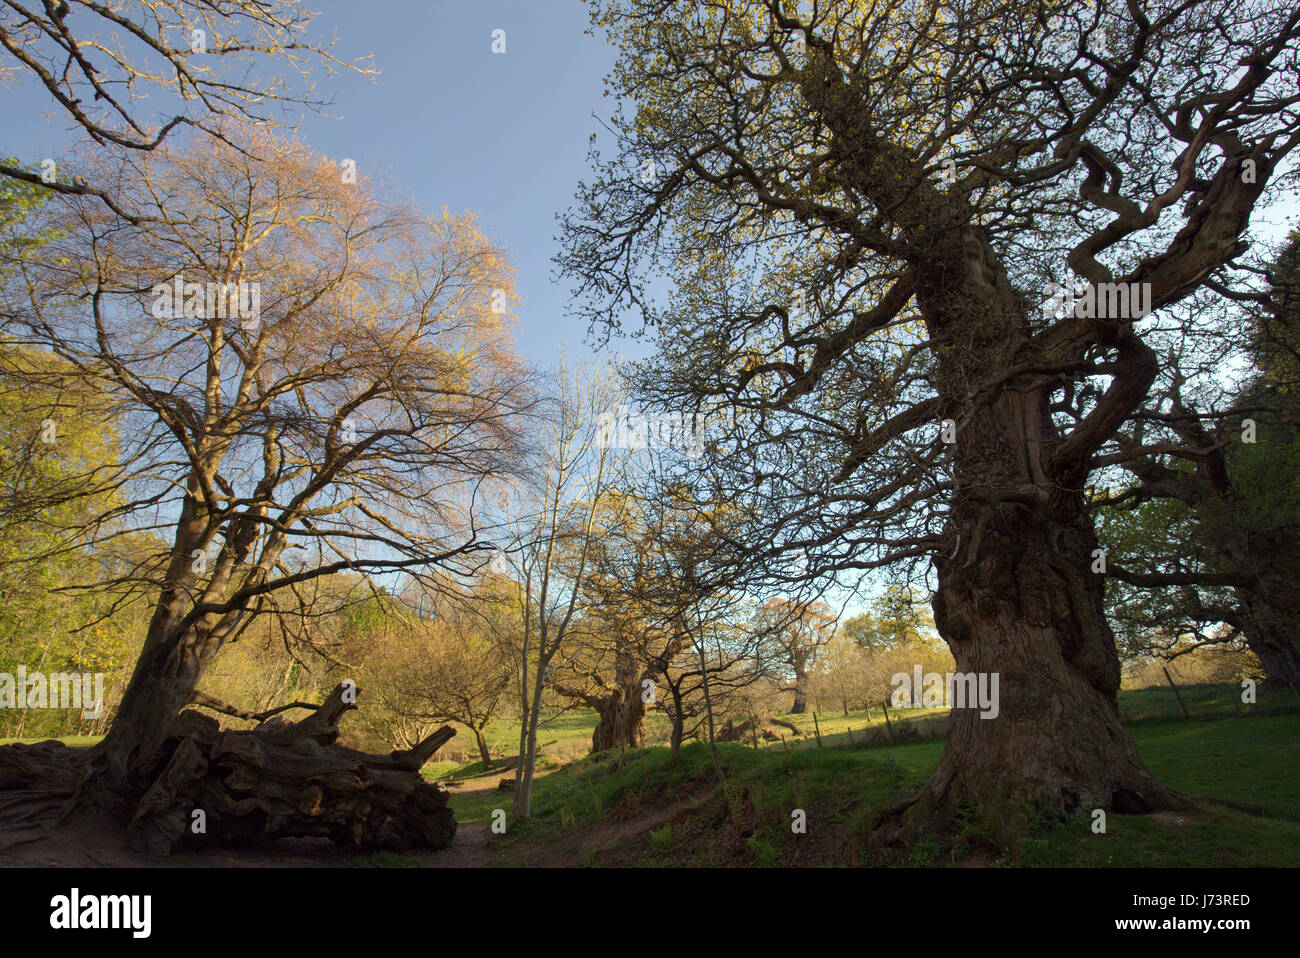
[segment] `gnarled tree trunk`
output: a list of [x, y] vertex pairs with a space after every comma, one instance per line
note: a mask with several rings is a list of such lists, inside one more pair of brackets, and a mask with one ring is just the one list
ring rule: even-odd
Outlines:
[[1051, 421], [1049, 388], [1029, 386], [973, 397], [971, 385], [996, 380], [1009, 355], [1036, 356], [1024, 331], [1025, 307], [976, 229], [968, 228], [935, 242], [934, 261], [918, 268], [917, 297], [936, 348], [942, 413], [958, 421], [952, 458], [955, 484], [942, 554], [935, 557], [939, 585], [932, 604], [937, 627], [955, 657], [957, 672], [998, 675], [998, 714], [983, 719], [977, 707], [954, 708], [940, 766], [919, 795], [884, 815], [876, 842], [911, 844], [922, 829], [947, 821], [960, 806], [972, 806], [1000, 843], [1012, 844], [1038, 820], [1062, 820], [1100, 808], [1132, 813], [1181, 803], [1149, 774], [1118, 714], [1119, 663], [1114, 638], [1103, 613], [1103, 576], [1093, 571], [1098, 545], [1082, 492], [1087, 454], [1095, 435], [1118, 424], [1146, 392], [1155, 373], [1154, 356], [1139, 342], [1117, 330], [1116, 376], [1090, 422], [1063, 440]]
[[1248, 647], [1259, 660], [1265, 671], [1265, 687], [1290, 688], [1300, 695], [1300, 648], [1297, 644], [1297, 629], [1300, 624], [1300, 612], [1269, 601], [1258, 594], [1236, 589], [1241, 608], [1241, 628]]
[[562, 695], [580, 700], [596, 711], [599, 717], [593, 733], [591, 750], [593, 754], [607, 749], [640, 747], [642, 740], [642, 725], [646, 712], [646, 703], [643, 699], [642, 681], [654, 678], [649, 671], [640, 667], [637, 661], [623, 650], [616, 652], [614, 681], [607, 692], [593, 692], [557, 684], [554, 689]]
[[126, 813], [128, 846], [163, 856], [181, 848], [268, 842], [282, 837], [321, 836], [347, 847], [405, 850], [446, 848], [457, 826], [443, 789], [422, 779], [420, 768], [455, 732], [445, 726], [408, 751], [370, 755], [337, 744], [339, 718], [353, 706], [356, 688], [344, 683], [308, 717], [293, 724], [275, 717], [251, 730], [222, 730], [213, 718], [192, 710], [183, 711], [170, 722], [150, 767], [137, 760], [136, 771], [150, 783], [142, 791], [124, 788], [102, 775], [103, 756], [91, 750], [68, 749], [55, 743], [0, 748], [0, 825], [6, 832], [37, 829], [56, 811], [66, 812], [83, 791]]
[[642, 741], [642, 725], [645, 714], [645, 705], [642, 701], [640, 691], [637, 687], [629, 693], [622, 689], [617, 689], [605, 696], [601, 697], [595, 706], [599, 716], [592, 738], [592, 753], [615, 748], [639, 748]]
[[1090, 573], [1096, 541], [1087, 521], [1039, 521], [1019, 507], [1004, 506], [991, 516], [981, 534], [967, 527], [978, 543], [972, 553], [939, 562], [939, 587], [933, 604], [935, 620], [954, 655], [958, 673], [998, 674], [996, 711], [954, 707], [940, 767], [902, 818], [904, 837], [933, 818], [947, 818], [964, 803], [974, 807], [999, 841], [1012, 844], [1036, 820], [1051, 821], [1104, 809], [1125, 812], [1145, 812], [1180, 803], [1146, 770], [1133, 740], [1121, 723], [1117, 704], [1120, 670], [1113, 636], [1102, 612], [1102, 577]]

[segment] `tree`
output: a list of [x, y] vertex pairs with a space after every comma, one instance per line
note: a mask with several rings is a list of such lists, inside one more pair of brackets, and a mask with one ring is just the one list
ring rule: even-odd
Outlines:
[[[333, 42], [321, 43], [309, 35], [313, 15], [290, 3], [249, 0], [164, 0], [125, 10], [86, 0], [60, 0], [59, 4], [8, 3], [9, 14], [0, 25], [0, 46], [9, 57], [0, 60], [0, 83], [24, 80], [37, 86], [91, 143], [144, 153], [158, 148], [173, 131], [198, 132], [229, 143], [236, 127], [266, 127], [275, 123], [274, 107], [304, 106], [315, 109], [322, 104], [276, 68], [287, 68], [306, 86], [309, 60], [330, 72], [344, 68], [372, 77], [375, 71], [362, 60], [346, 62], [333, 56]], [[61, 194], [97, 196], [113, 212], [132, 220], [141, 215], [123, 206], [111, 179], [100, 180], [83, 169], [72, 175], [52, 158], [43, 158], [39, 169], [27, 168], [11, 158], [0, 161], [0, 175]]]
[[796, 602], [777, 598], [766, 601], [758, 612], [760, 631], [770, 633], [772, 646], [778, 658], [780, 670], [789, 685], [783, 690], [794, 692], [790, 714], [804, 714], [808, 703], [810, 670], [820, 650], [831, 641], [835, 633], [836, 617], [824, 603]]
[[[89, 589], [125, 584], [152, 593], [153, 611], [136, 667], [106, 738], [94, 751], [102, 788], [138, 795], [170, 759], [173, 723], [215, 655], [261, 615], [306, 616], [302, 598], [309, 582], [339, 572], [467, 575], [483, 549], [476, 491], [487, 478], [510, 472], [516, 461], [525, 374], [513, 356], [505, 319], [491, 305], [510, 290], [509, 267], [467, 217], [430, 217], [388, 202], [367, 183], [343, 183], [335, 165], [299, 144], [267, 137], [245, 149], [204, 139], [120, 155], [106, 179], [132, 184], [133, 222], [125, 223], [85, 196], [61, 196], [48, 202], [30, 228], [53, 236], [36, 255], [5, 247], [4, 333], [59, 359], [60, 367], [31, 374], [33, 382], [95, 391], [121, 424], [118, 526], [88, 521], [81, 529], [84, 548], [111, 551], [124, 528], [165, 530], [164, 551], [117, 580], [84, 582]], [[351, 702], [344, 694], [301, 728], [301, 735], [325, 738]]]
[[[1051, 2], [815, 4], [745, 0], [670, 8], [660, 0], [598, 3], [593, 17], [621, 52], [609, 84], [625, 106], [613, 118], [618, 155], [600, 160], [566, 220], [562, 262], [588, 317], [606, 331], [618, 329], [629, 311], [657, 332], [660, 352], [642, 367], [640, 394], [658, 407], [701, 413], [713, 426], [708, 467], [730, 474], [729, 499], [754, 517], [753, 560], [778, 571], [802, 554], [811, 575], [889, 567], [923, 557], [935, 566], [934, 620], [963, 672], [1001, 674], [1002, 713], [992, 722], [958, 711], [938, 770], [919, 794], [882, 817], [876, 841], [908, 843], [970, 802], [998, 838], [1012, 844], [1039, 817], [1072, 818], [1096, 808], [1138, 812], [1182, 803], [1147, 771], [1118, 713], [1119, 664], [1093, 559], [1099, 546], [1084, 493], [1095, 453], [1145, 399], [1161, 361], [1143, 338], [1141, 320], [1214, 284], [1231, 284], [1251, 216], [1300, 140], [1299, 93], [1282, 76], [1300, 38], [1300, 16], [1289, 3], [1260, 2], [1248, 28], [1227, 2], [1066, 5]], [[1073, 425], [1058, 406], [1087, 402]], [[1087, 284], [1078, 302], [1067, 302], [1065, 285]], [[1090, 395], [1073, 388], [1086, 379], [1106, 384]]]
[[[1300, 573], [1300, 488], [1294, 478], [1300, 462], [1300, 403], [1288, 381], [1300, 312], [1285, 280], [1300, 253], [1300, 239], [1293, 236], [1271, 269], [1268, 289], [1245, 297], [1248, 335], [1245, 352], [1253, 370], [1249, 381], [1219, 397], [1197, 379], [1213, 380], [1231, 358], [1213, 350], [1194, 367], [1185, 359], [1173, 365], [1166, 388], [1133, 417], [1133, 427], [1119, 432], [1101, 460], [1124, 470], [1120, 488], [1096, 501], [1106, 520], [1111, 555], [1106, 573], [1117, 582], [1110, 605], [1139, 627], [1161, 632], [1166, 647], [1188, 633], [1198, 640], [1180, 648], [1242, 639], [1260, 661], [1271, 684], [1300, 687], [1300, 604], [1292, 584]], [[1243, 351], [1227, 335], [1230, 353]]]
[[598, 516], [609, 491], [616, 485], [621, 456], [601, 439], [601, 417], [611, 412], [619, 396], [609, 376], [588, 370], [573, 371], [561, 363], [556, 378], [556, 392], [536, 434], [535, 465], [528, 477], [511, 491], [513, 499], [508, 538], [500, 553], [514, 587], [513, 605], [520, 613], [519, 644], [512, 655], [521, 726], [513, 805], [514, 820], [528, 820], [543, 697], [562, 649], [572, 644], [571, 630], [580, 606], [598, 534]]
[[890, 585], [873, 603], [870, 613], [862, 613], [847, 620], [840, 627], [842, 632], [863, 649], [876, 651], [918, 640], [924, 634], [933, 632], [933, 621], [925, 604], [908, 585]]
[[508, 655], [495, 640], [478, 609], [461, 607], [448, 609], [434, 621], [415, 623], [412, 636], [390, 648], [380, 694], [389, 708], [399, 715], [436, 722], [458, 722], [474, 734], [484, 770], [492, 769], [491, 757], [484, 733], [488, 724], [496, 718], [511, 681]]
[[813, 697], [822, 704], [830, 703], [839, 705], [845, 715], [861, 704], [871, 702], [873, 690], [869, 678], [870, 652], [841, 629], [826, 646], [818, 657], [812, 681]]
[[[87, 521], [112, 512], [119, 502], [114, 493], [118, 464], [117, 423], [95, 393], [74, 383], [52, 386], [33, 381], [33, 374], [60, 370], [61, 362], [44, 351], [0, 342], [0, 600], [0, 631], [6, 638], [0, 650], [0, 673], [15, 675], [20, 665], [41, 673], [109, 673], [97, 710], [91, 702], [73, 710], [5, 710], [7, 735], [97, 734], [106, 727], [116, 693], [111, 677], [138, 652], [139, 603], [126, 602], [122, 589], [108, 596], [88, 596], [76, 588], [85, 565], [113, 560], [87, 552], [77, 534]], [[27, 230], [25, 224], [43, 204], [44, 191], [21, 182], [0, 177], [0, 244], [35, 254], [50, 237]]]
[[699, 507], [673, 474], [671, 454], [653, 455], [634, 492], [610, 492], [585, 589], [584, 643], [567, 669], [581, 673], [587, 685], [576, 689], [557, 685], [557, 690], [583, 700], [601, 715], [593, 737], [593, 750], [640, 745], [640, 727], [649, 706], [661, 706], [671, 719], [670, 754], [677, 765], [684, 737], [707, 723], [712, 745], [714, 716], [727, 713], [744, 690], [766, 676], [761, 664], [762, 651], [785, 622], [774, 619], [763, 628], [753, 628], [744, 558], [728, 545], [736, 517], [732, 509], [715, 502]]
[[591, 743], [592, 753], [614, 748], [633, 748], [641, 746], [643, 720], [652, 701], [645, 682], [654, 683], [654, 663], [660, 656], [671, 660], [674, 644], [682, 641], [671, 630], [666, 633], [649, 619], [649, 610], [640, 598], [645, 593], [645, 581], [656, 558], [637, 503], [628, 495], [610, 489], [597, 516], [598, 528], [592, 544], [589, 572], [582, 586], [584, 614], [579, 628], [574, 630], [578, 648], [556, 672], [555, 691], [595, 710], [598, 716]]
[[[6, 638], [0, 650], [0, 673], [14, 675], [19, 665], [41, 673], [110, 673], [110, 682], [97, 709], [89, 703], [76, 710], [5, 711], [15, 721], [5, 734], [92, 734], [106, 727], [112, 694], [111, 675], [128, 664], [140, 650], [132, 629], [140, 626], [140, 603], [130, 601], [128, 590], [116, 588], [91, 596], [82, 589], [86, 569], [99, 567], [108, 578], [128, 572], [131, 567], [112, 556], [97, 556], [85, 547], [81, 534], [89, 523], [104, 522], [111, 526], [122, 499], [115, 493], [120, 470], [116, 424], [92, 392], [74, 383], [62, 388], [31, 381], [63, 367], [56, 359], [35, 350], [0, 346], [0, 599], [0, 630]], [[142, 558], [148, 554], [147, 535], [122, 542], [121, 552]]]

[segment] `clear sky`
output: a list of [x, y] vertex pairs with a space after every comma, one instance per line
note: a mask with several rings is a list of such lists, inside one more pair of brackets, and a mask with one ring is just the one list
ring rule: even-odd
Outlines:
[[[322, 116], [304, 111], [300, 134], [310, 145], [330, 157], [355, 159], [359, 177], [382, 166], [386, 179], [428, 211], [477, 212], [480, 229], [506, 249], [518, 269], [516, 279], [520, 293], [518, 341], [522, 354], [540, 363], [553, 363], [562, 345], [571, 357], [584, 351], [585, 324], [564, 314], [569, 283], [555, 283], [551, 259], [556, 250], [557, 214], [569, 206], [579, 180], [587, 174], [588, 137], [599, 128], [593, 113], [608, 117], [613, 103], [602, 96], [602, 79], [614, 61], [613, 51], [603, 37], [588, 35], [587, 5], [579, 0], [306, 0], [305, 7], [320, 12], [311, 32], [326, 36], [338, 29], [337, 55], [344, 59], [372, 54], [380, 75], [371, 82], [350, 72], [314, 73], [317, 97], [332, 103]], [[26, 82], [0, 87], [0, 154], [14, 155], [26, 164], [63, 151], [71, 125], [42, 90]], [[505, 53], [492, 53], [493, 30], [505, 30]]]
[[[308, 143], [330, 157], [355, 159], [359, 177], [382, 168], [384, 177], [425, 209], [477, 212], [481, 230], [505, 248], [518, 269], [520, 351], [542, 365], [553, 363], [562, 347], [571, 357], [586, 351], [584, 323], [565, 314], [569, 282], [557, 282], [551, 260], [556, 250], [557, 214], [569, 206], [579, 180], [588, 174], [588, 137], [600, 127], [593, 113], [607, 118], [614, 104], [603, 96], [603, 78], [614, 62], [614, 51], [602, 36], [588, 34], [588, 8], [584, 0], [305, 0], [306, 8], [320, 11], [311, 31], [318, 37], [338, 31], [336, 54], [345, 59], [372, 54], [380, 75], [371, 82], [350, 72], [316, 73], [316, 96], [332, 103], [322, 116], [303, 111], [300, 131]], [[71, 124], [33, 81], [0, 86], [0, 152], [30, 162], [61, 153]], [[1296, 224], [1299, 207], [1293, 198], [1256, 215], [1256, 224], [1275, 237]], [[493, 53], [493, 30], [505, 30], [505, 53]], [[645, 348], [625, 341], [617, 347], [634, 356]]]
[[[586, 331], [582, 322], [564, 315], [569, 283], [556, 284], [550, 259], [556, 250], [557, 214], [568, 206], [587, 167], [588, 138], [598, 127], [592, 113], [610, 113], [610, 101], [602, 97], [602, 78], [613, 63], [613, 51], [602, 37], [588, 35], [587, 5], [579, 0], [430, 0], [426, 2], [315, 0], [321, 25], [338, 26], [341, 51], [373, 54], [380, 76], [372, 82], [344, 75], [320, 81], [318, 93], [334, 93], [337, 120], [310, 116], [302, 126], [306, 140], [329, 156], [356, 158], [360, 176], [371, 163], [385, 163], [394, 182], [428, 210], [476, 211], [483, 231], [507, 248], [518, 269], [521, 352], [542, 362], [554, 361], [560, 343], [576, 354]], [[492, 53], [493, 30], [505, 30], [505, 53]]]

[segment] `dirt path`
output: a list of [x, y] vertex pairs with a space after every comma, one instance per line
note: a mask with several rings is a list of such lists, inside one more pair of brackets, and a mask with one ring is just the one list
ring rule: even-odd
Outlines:
[[[708, 798], [707, 789], [665, 807], [652, 809], [634, 817], [598, 825], [590, 831], [569, 833], [545, 845], [526, 840], [512, 841], [497, 849], [489, 842], [489, 829], [486, 821], [460, 822], [452, 845], [445, 850], [413, 853], [389, 858], [382, 853], [361, 854], [337, 848], [327, 839], [283, 839], [271, 847], [240, 849], [184, 850], [164, 859], [125, 849], [120, 826], [103, 814], [84, 814], [31, 840], [7, 847], [0, 839], [0, 865], [7, 867], [348, 867], [397, 864], [430, 868], [487, 868], [521, 864], [546, 867], [578, 867], [599, 853], [609, 851], [677, 818]], [[497, 790], [498, 774], [466, 780], [453, 788], [453, 795], [476, 795]]]
[[[488, 844], [488, 822], [458, 822], [456, 834], [450, 847], [438, 852], [417, 853], [414, 857], [418, 858], [424, 867], [453, 868], [468, 868], [489, 867], [504, 863], [500, 853], [494, 853]], [[496, 790], [499, 779], [497, 772], [458, 783], [451, 789], [454, 803], [455, 795], [480, 794]]]
[[[375, 863], [375, 853], [363, 853], [337, 848], [328, 838], [283, 839], [269, 847], [240, 849], [184, 850], [163, 859], [124, 848], [121, 826], [102, 813], [82, 813], [53, 829], [26, 829], [20, 834], [0, 835], [0, 867], [351, 867], [393, 863], [382, 857]], [[488, 847], [488, 826], [483, 822], [460, 822], [450, 848], [401, 856], [405, 863], [421, 867], [472, 868], [505, 864], [503, 857]], [[498, 778], [486, 775], [455, 787], [455, 795], [495, 790]]]

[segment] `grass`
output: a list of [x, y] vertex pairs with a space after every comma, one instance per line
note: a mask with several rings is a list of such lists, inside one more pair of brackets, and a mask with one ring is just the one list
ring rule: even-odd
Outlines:
[[[865, 842], [877, 808], [901, 800], [920, 786], [937, 766], [943, 741], [918, 739], [890, 746], [863, 744], [864, 712], [818, 719], [824, 748], [809, 739], [755, 748], [732, 743], [720, 746], [728, 787], [709, 796], [715, 782], [707, 746], [697, 743], [684, 746], [681, 766], [671, 767], [666, 749], [654, 748], [599, 754], [536, 780], [532, 820], [513, 827], [505, 845], [516, 844], [522, 855], [528, 846], [570, 847], [573, 863], [591, 864], [772, 866], [871, 863]], [[1180, 690], [1195, 719], [1185, 722], [1171, 692], [1161, 689], [1122, 692], [1121, 704], [1146, 763], [1162, 782], [1196, 801], [1199, 814], [1162, 817], [1109, 815], [1104, 835], [1092, 833], [1091, 818], [1047, 828], [1011, 853], [986, 854], [984, 864], [1047, 866], [1295, 866], [1300, 860], [1300, 709], [1282, 695], [1243, 707], [1234, 688], [1194, 687]], [[924, 841], [913, 851], [912, 865], [956, 865], [987, 845], [972, 817], [951, 836]], [[611, 847], [597, 850], [582, 846], [582, 837], [596, 828], [617, 829], [623, 825], [629, 833]], [[662, 823], [652, 815], [694, 793], [705, 800]], [[790, 815], [801, 808], [807, 819], [807, 834], [793, 834]], [[925, 713], [900, 716], [902, 723], [928, 720]], [[812, 717], [788, 717], [802, 729]], [[873, 725], [884, 723], [878, 710], [873, 710]], [[638, 822], [648, 819], [654, 824], [637, 832]], [[854, 747], [848, 747], [848, 728], [854, 728]]]
[[[596, 721], [596, 712], [584, 707], [543, 715], [538, 732], [539, 767], [547, 762], [552, 767], [579, 760], [588, 754]], [[434, 760], [426, 765], [428, 776], [445, 781], [472, 777], [482, 772], [482, 763], [478, 756], [473, 732], [457, 723], [450, 723], [458, 734], [441, 753], [457, 752], [475, 761]], [[512, 720], [500, 720], [489, 725], [484, 735], [494, 762], [516, 756], [519, 744], [519, 722]], [[651, 712], [644, 723], [643, 732], [647, 744], [667, 744], [670, 730], [670, 720], [661, 712]]]
[[1189, 866], [1295, 866], [1300, 863], [1300, 782], [1295, 771], [1300, 768], [1300, 715], [1281, 714], [1152, 725], [1135, 729], [1134, 736], [1149, 768], [1163, 783], [1195, 799], [1205, 814], [1187, 817], [1182, 824], [1167, 824], [1147, 816], [1108, 816], [1106, 834], [1094, 836], [1088, 828], [1059, 829], [1043, 837], [1027, 849], [1025, 864], [1052, 865], [1162, 867]]
[[1119, 694], [1119, 706], [1126, 724], [1132, 726], [1147, 723], [1182, 719], [1183, 715], [1178, 703], [1179, 696], [1194, 719], [1256, 715], [1264, 711], [1300, 709], [1300, 697], [1289, 690], [1257, 691], [1257, 703], [1247, 705], [1241, 701], [1242, 689], [1238, 686], [1208, 685], [1180, 686], [1176, 693], [1170, 686], [1156, 686], [1139, 690], [1122, 690]]
[[[103, 736], [63, 736], [58, 739], [68, 746], [84, 748], [92, 746], [102, 740]], [[0, 737], [0, 746], [12, 744], [32, 744], [49, 740], [48, 736], [40, 737]]]
[[[890, 709], [895, 742], [889, 745], [882, 710], [816, 715], [823, 747], [817, 747], [812, 714], [782, 717], [800, 730], [782, 741], [719, 745], [728, 785], [719, 789], [706, 743], [687, 743], [675, 768], [663, 746], [667, 725], [659, 712], [648, 717], [646, 739], [653, 747], [586, 756], [596, 716], [586, 709], [550, 716], [543, 726], [531, 817], [491, 843], [520, 862], [545, 849], [557, 861], [588, 865], [737, 865], [762, 866], [870, 864], [865, 843], [876, 809], [908, 796], [926, 780], [939, 761], [946, 718], [940, 710]], [[1300, 862], [1300, 703], [1291, 692], [1260, 693], [1257, 704], [1244, 705], [1235, 686], [1189, 686], [1178, 690], [1194, 718], [1185, 721], [1171, 688], [1121, 691], [1119, 706], [1149, 768], [1165, 784], [1195, 800], [1199, 813], [1166, 817], [1108, 815], [1105, 834], [1093, 834], [1088, 819], [1050, 827], [1023, 841], [1013, 854], [986, 855], [983, 864], [1046, 866], [1294, 866]], [[985, 844], [974, 820], [958, 826], [955, 835], [921, 842], [913, 851], [911, 864], [946, 866], [961, 863]], [[460, 823], [487, 825], [495, 808], [511, 812], [512, 793], [493, 788], [465, 793], [453, 788], [450, 801]], [[429, 763], [425, 777], [463, 783], [484, 773], [479, 763]], [[487, 735], [490, 745], [513, 756], [518, 726], [502, 722]], [[802, 809], [808, 826], [805, 835], [791, 832], [791, 812]], [[91, 746], [98, 737], [64, 738], [72, 746]], [[373, 864], [407, 864], [403, 856], [389, 856]]]

